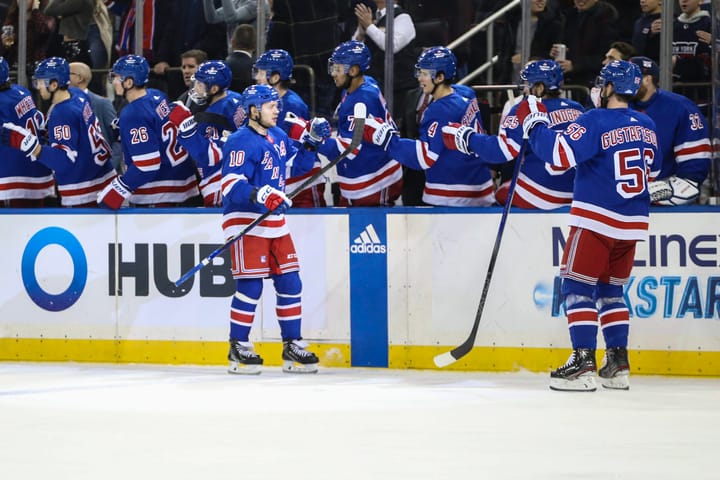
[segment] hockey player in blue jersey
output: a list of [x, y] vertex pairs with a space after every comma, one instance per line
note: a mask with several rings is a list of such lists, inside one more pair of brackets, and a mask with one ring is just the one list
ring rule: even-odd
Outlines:
[[54, 171], [54, 176], [61, 202], [62, 207], [97, 207], [97, 195], [116, 175], [111, 161], [111, 149], [102, 134], [100, 126], [94, 114], [88, 97], [78, 89], [69, 89], [70, 79], [70, 69], [68, 63], [61, 57], [50, 57], [37, 64], [33, 77], [34, 86], [44, 100], [52, 100], [47, 120], [47, 127], [49, 146], [41, 146], [32, 132], [20, 127], [7, 125], [15, 135], [23, 138], [20, 142], [33, 143], [37, 145], [28, 155]]
[[425, 171], [425, 182], [422, 199], [425, 204], [436, 206], [488, 206], [495, 203], [493, 178], [484, 160], [489, 158], [500, 164], [512, 159], [508, 152], [501, 149], [505, 146], [496, 136], [477, 135], [484, 143], [482, 148], [478, 147], [479, 157], [453, 149], [449, 149], [444, 145], [441, 127], [450, 123], [463, 127], [473, 132], [483, 132], [479, 108], [473, 89], [451, 84], [456, 72], [456, 57], [447, 47], [433, 47], [424, 51], [417, 59], [415, 74], [424, 93], [432, 96], [432, 101], [424, 112], [419, 127], [419, 140], [399, 138], [392, 124], [371, 117], [366, 120], [365, 139], [385, 149], [391, 157], [410, 168]]
[[566, 364], [551, 372], [550, 389], [559, 390], [594, 391], [596, 387], [596, 364], [595, 353], [599, 321], [606, 346], [606, 353], [603, 364], [598, 373], [603, 387], [615, 389], [629, 389], [629, 366], [627, 352], [629, 325], [629, 312], [623, 296], [623, 285], [629, 281], [633, 265], [636, 243], [647, 238], [650, 200], [648, 185], [660, 171], [662, 160], [656, 136], [656, 125], [649, 117], [627, 106], [640, 87], [642, 73], [636, 64], [620, 60], [610, 62], [601, 71], [597, 85], [600, 89], [601, 106], [584, 113], [560, 133], [549, 128], [550, 120], [544, 107], [533, 95], [519, 103], [517, 114], [532, 149], [540, 158], [557, 167], [577, 169], [569, 222], [570, 228], [561, 263], [562, 290], [573, 351]]
[[178, 142], [177, 128], [167, 119], [171, 111], [169, 102], [164, 93], [154, 89], [146, 88], [149, 74], [149, 65], [144, 57], [130, 54], [119, 58], [111, 69], [112, 82], [116, 95], [124, 97], [129, 104], [120, 112], [119, 129], [126, 170], [124, 174], [115, 178], [98, 196], [97, 203], [112, 209], [119, 209], [126, 198], [132, 206], [150, 207], [178, 206], [192, 202], [199, 196], [194, 164], [188, 159], [188, 153]]
[[[571, 203], [575, 170], [555, 167], [540, 159], [530, 148], [526, 148], [524, 161], [518, 176], [512, 205], [524, 208], [550, 210]], [[530, 93], [542, 99], [543, 104], [547, 109], [550, 120], [550, 125], [554, 130], [562, 131], [584, 111], [583, 107], [576, 102], [560, 98], [560, 89], [563, 79], [563, 72], [559, 65], [551, 60], [539, 60], [527, 64], [521, 73], [522, 78], [527, 82]], [[517, 117], [518, 106], [514, 105], [505, 117], [499, 130], [498, 135], [504, 145], [502, 149], [503, 155], [515, 158], [519, 155], [523, 141], [523, 128]], [[448, 125], [443, 128], [444, 139], [448, 148], [454, 148], [472, 153], [485, 151], [486, 139], [464, 126]], [[494, 193], [499, 204], [506, 203], [510, 180], [507, 180]]]
[[[11, 135], [12, 129], [0, 129], [0, 200], [0, 207], [23, 208], [44, 206], [46, 199], [54, 196], [54, 182], [52, 171], [42, 164], [33, 160], [30, 155], [39, 143], [37, 139], [44, 124], [44, 116], [37, 109], [30, 91], [21, 86], [10, 83], [8, 62], [0, 56], [0, 125], [9, 124], [19, 126], [32, 133], [35, 138], [29, 137], [26, 139]], [[9, 144], [14, 137], [16, 144]]]
[[[271, 85], [279, 94], [281, 101], [281, 107], [278, 124], [292, 139], [303, 143], [310, 130], [310, 112], [307, 105], [297, 93], [290, 89], [294, 64], [292, 57], [287, 51], [280, 49], [273, 49], [265, 52], [258, 58], [253, 67], [253, 77], [259, 85]], [[293, 198], [293, 207], [306, 208], [327, 206], [324, 196], [327, 178], [321, 175], [316, 181]], [[308, 178], [316, 174], [321, 168], [321, 163], [319, 158], [312, 169], [304, 174], [286, 179], [286, 191], [292, 191]], [[327, 128], [322, 132], [325, 137], [330, 137], [330, 128], [328, 123]], [[320, 127], [316, 122], [316, 130]]]
[[179, 135], [178, 141], [189, 153], [200, 173], [201, 179], [199, 186], [206, 207], [221, 206], [222, 201], [221, 188], [222, 146], [227, 136], [244, 124], [246, 115], [240, 94], [229, 89], [232, 78], [232, 72], [225, 62], [213, 60], [202, 63], [194, 74], [189, 96], [197, 105], [207, 105], [204, 111], [193, 114], [185, 105], [176, 102], [168, 118], [171, 123], [177, 127]]
[[[342, 90], [340, 102], [334, 112], [337, 119], [337, 135], [333, 140], [325, 142], [319, 147], [319, 153], [330, 159], [335, 158], [350, 144], [354, 122], [354, 105], [359, 102], [366, 104], [368, 116], [380, 119], [395, 126], [377, 83], [372, 77], [363, 75], [370, 67], [370, 52], [364, 43], [356, 41], [347, 41], [337, 46], [328, 61], [328, 70], [336, 86]], [[402, 166], [381, 147], [364, 140], [360, 148], [338, 163], [336, 169], [340, 190], [339, 206], [392, 206], [402, 193]]]
[[284, 192], [286, 176], [298, 175], [311, 170], [316, 159], [316, 145], [298, 146], [277, 124], [279, 113], [279, 94], [269, 85], [252, 85], [243, 92], [243, 102], [249, 123], [229, 136], [223, 148], [222, 186], [223, 200], [223, 231], [226, 238], [233, 237], [268, 210], [274, 212], [230, 246], [231, 270], [236, 282], [236, 292], [231, 301], [229, 367], [229, 373], [259, 374], [263, 360], [254, 350], [249, 337], [255, 314], [263, 289], [263, 278], [272, 278], [276, 293], [276, 313], [284, 346], [282, 354], [283, 370], [287, 372], [312, 373], [317, 371], [318, 358], [306, 349], [307, 345], [301, 338], [301, 303], [302, 285], [299, 273], [299, 260], [283, 213], [293, 204]]
[[639, 66], [643, 74], [643, 79], [636, 98], [631, 104], [632, 108], [645, 113], [656, 122], [658, 140], [663, 159], [662, 169], [656, 180], [649, 185], [652, 202], [662, 205], [679, 205], [695, 203], [699, 195], [701, 185], [709, 173], [712, 153], [707, 122], [695, 103], [681, 95], [658, 88], [659, 66], [648, 57], [632, 57], [631, 61]]

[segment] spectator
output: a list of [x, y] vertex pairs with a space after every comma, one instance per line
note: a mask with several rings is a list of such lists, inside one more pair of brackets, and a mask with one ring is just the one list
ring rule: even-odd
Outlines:
[[[405, 110], [405, 101], [410, 92], [417, 87], [417, 82], [413, 75], [415, 62], [419, 52], [415, 47], [414, 39], [416, 34], [413, 20], [409, 14], [391, 0], [394, 13], [393, 36], [392, 42], [394, 55], [392, 96], [393, 100], [393, 108], [391, 114], [398, 113], [394, 116], [401, 131], [404, 131], [402, 114]], [[371, 64], [367, 74], [375, 79], [387, 97], [388, 89], [384, 86], [385, 64], [385, 52], [386, 38], [385, 31], [387, 2], [383, 0], [374, 0], [377, 5], [376, 19], [373, 19], [373, 10], [364, 3], [358, 3], [355, 7], [355, 11], [358, 21], [358, 27], [352, 39], [365, 42], [371, 52]]]
[[44, 10], [45, 14], [59, 18], [59, 33], [63, 36], [62, 45], [62, 57], [69, 61], [78, 61], [100, 68], [106, 65], [97, 66], [93, 63], [88, 40], [89, 26], [94, 23], [95, 0], [49, 0]]
[[[370, 77], [363, 75], [369, 69], [371, 58], [369, 49], [363, 42], [350, 41], [339, 44], [328, 61], [328, 68], [336, 86], [342, 90], [340, 103], [337, 107], [338, 132], [335, 140], [321, 144], [319, 152], [327, 158], [336, 158], [349, 143], [352, 136], [354, 107], [356, 103], [360, 102], [366, 105], [368, 115], [380, 119], [394, 127], [392, 119], [388, 111], [377, 83]], [[400, 164], [389, 156], [383, 148], [365, 140], [358, 151], [349, 155], [338, 163], [336, 168], [340, 189], [340, 196], [337, 206], [393, 206], [399, 197], [402, 190], [402, 169]]]
[[[613, 6], [602, 0], [574, 0], [575, 8], [568, 11], [566, 15], [566, 26], [562, 41], [567, 47], [566, 59], [557, 59], [558, 51], [554, 46], [550, 54], [560, 65], [564, 73], [565, 84], [581, 85], [587, 87], [592, 86], [604, 57], [606, 47], [618, 38], [616, 25], [618, 14]], [[582, 103], [588, 98], [581, 94], [578, 100]]]
[[61, 201], [61, 206], [71, 208], [86, 207], [97, 207], [97, 195], [115, 176], [111, 161], [111, 148], [102, 135], [99, 124], [93, 112], [87, 96], [78, 89], [69, 90], [70, 80], [70, 67], [64, 59], [57, 57], [51, 57], [39, 63], [33, 75], [33, 84], [44, 100], [50, 100], [52, 105], [47, 121], [47, 128], [50, 145], [42, 146], [34, 133], [26, 129], [18, 127], [13, 128], [13, 134], [22, 139], [19, 147], [25, 155], [53, 170], [54, 176]]
[[674, 73], [677, 79], [682, 82], [710, 82], [711, 46], [711, 36], [712, 28], [710, 15], [707, 11], [700, 8], [700, 0], [679, 0], [681, 14], [674, 20], [673, 43]]
[[632, 39], [633, 31], [635, 20], [641, 16], [642, 10], [638, 0], [605, 0], [606, 2], [614, 7], [618, 13], [618, 20], [616, 25], [617, 29], [617, 36], [614, 40], [631, 43]]
[[633, 46], [625, 42], [620, 41], [616, 41], [611, 44], [609, 50], [606, 52], [605, 57], [602, 62], [602, 67], [614, 60], [628, 60], [635, 55], [635, 51]]
[[[295, 90], [311, 108], [316, 108], [319, 116], [330, 118], [333, 114], [336, 90], [326, 75], [328, 58], [338, 44], [338, 6], [336, 0], [272, 0], [273, 16], [268, 26], [266, 49], [283, 49], [289, 52], [296, 65], [307, 65], [314, 71], [315, 89], [311, 96], [311, 84], [307, 75], [297, 76]], [[314, 95], [316, 103], [311, 101]]]
[[204, 107], [192, 101], [189, 95], [189, 92], [193, 84], [193, 77], [197, 70], [199, 65], [207, 61], [207, 55], [204, 51], [197, 49], [191, 49], [181, 54], [181, 68], [184, 84], [187, 89], [176, 99], [186, 107], [194, 114], [204, 109]]
[[92, 109], [99, 123], [102, 135], [112, 150], [112, 161], [113, 167], [120, 172], [122, 161], [122, 150], [117, 138], [116, 128], [113, 127], [117, 120], [117, 114], [115, 108], [110, 100], [89, 90], [88, 86], [92, 78], [92, 73], [89, 66], [81, 62], [74, 62], [69, 64], [69, 75], [70, 85], [81, 90], [89, 97]]
[[126, 55], [117, 60], [110, 71], [116, 95], [125, 97], [129, 104], [120, 112], [119, 127], [126, 169], [125, 173], [115, 178], [98, 196], [97, 203], [117, 211], [127, 199], [131, 205], [145, 207], [162, 207], [194, 204], [199, 195], [194, 165], [188, 159], [188, 154], [177, 142], [177, 129], [167, 120], [171, 110], [166, 95], [159, 91], [147, 88], [150, 67], [144, 57], [136, 55]]
[[643, 76], [641, 85], [634, 102], [630, 104], [631, 107], [646, 114], [655, 121], [659, 149], [662, 154], [662, 168], [656, 180], [649, 185], [652, 200], [659, 205], [681, 205], [695, 202], [699, 194], [700, 186], [707, 177], [709, 172], [711, 159], [711, 147], [707, 123], [696, 104], [685, 97], [658, 88], [659, 66], [649, 57], [634, 57], [630, 60], [640, 67]]
[[241, 24], [236, 27], [231, 40], [232, 48], [232, 52], [227, 56], [226, 61], [232, 73], [232, 79], [230, 89], [236, 92], [241, 92], [254, 83], [252, 71], [255, 58], [254, 58], [256, 47], [256, 32], [254, 26], [247, 24]]
[[152, 71], [162, 84], [166, 83], [168, 96], [173, 99], [179, 96], [184, 88], [181, 77], [175, 72], [169, 72], [170, 67], [179, 67], [181, 53], [191, 49], [199, 49], [205, 51], [210, 59], [224, 58], [227, 54], [226, 36], [221, 29], [211, 28], [205, 20], [204, 16], [199, 14], [203, 8], [203, 0], [155, 0], [156, 9], [163, 8], [157, 11], [158, 16], [165, 25], [158, 37], [155, 50], [156, 56]]
[[[250, 24], [255, 28], [257, 18], [258, 0], [222, 0], [220, 8], [215, 8], [215, 0], [204, 0], [203, 4], [205, 20], [210, 24], [226, 23], [228, 52], [233, 52], [232, 40], [236, 27], [241, 24]], [[271, 12], [270, 6], [266, 0], [261, 0], [261, 4], [264, 11], [265, 18], [269, 20]], [[237, 90], [239, 94], [243, 90]]]
[[[43, 165], [28, 158], [24, 152], [10, 146], [8, 137], [9, 133], [8, 129], [3, 129], [3, 135], [0, 135], [0, 201], [0, 207], [21, 208], [46, 206], [46, 201], [54, 196], [54, 184], [52, 171]], [[9, 67], [5, 59], [0, 56], [0, 125], [10, 123], [27, 129], [37, 134], [44, 125], [44, 116], [37, 110], [30, 91], [21, 86], [9, 83]]]
[[[539, 58], [545, 58], [554, 44], [561, 43], [565, 26], [565, 18], [556, 8], [549, 6], [547, 0], [531, 0], [531, 28], [530, 57]], [[513, 66], [511, 82], [515, 84], [520, 84], [521, 56], [521, 40], [522, 30], [520, 26], [521, 9], [514, 9], [508, 19], [509, 26], [516, 34], [511, 38], [515, 41], [507, 50], [513, 53], [511, 60]]]
[[632, 44], [636, 51], [636, 55], [649, 57], [656, 62], [659, 62], [661, 21], [662, 4], [662, 0], [640, 0], [640, 7], [643, 14], [635, 22], [633, 30]]
[[[21, 0], [26, 6], [28, 11], [27, 24], [27, 34], [26, 38], [27, 44], [27, 67], [30, 74], [36, 63], [46, 58], [48, 45], [56, 28], [56, 18], [44, 14], [43, 10], [49, 0], [35, 1]], [[10, 66], [17, 67], [17, 34], [19, 29], [18, 24], [18, 0], [13, 0], [10, 4], [3, 25], [2, 41], [0, 45], [0, 56], [3, 56]]]

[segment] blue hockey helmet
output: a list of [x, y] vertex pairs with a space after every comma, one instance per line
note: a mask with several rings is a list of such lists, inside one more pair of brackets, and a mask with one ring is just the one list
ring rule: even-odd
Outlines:
[[642, 74], [639, 66], [634, 63], [622, 60], [614, 60], [603, 67], [596, 81], [596, 86], [603, 87], [609, 83], [613, 84], [615, 93], [626, 95], [635, 95], [639, 89], [642, 79]]
[[371, 55], [367, 46], [362, 42], [351, 40], [342, 43], [336, 47], [328, 61], [328, 73], [332, 74], [333, 65], [343, 65], [346, 74], [353, 65], [358, 65], [361, 71], [364, 72], [368, 70], [370, 66]]
[[225, 62], [217, 60], [211, 60], [205, 62], [200, 65], [194, 75], [195, 81], [204, 83], [208, 89], [215, 85], [216, 85], [222, 90], [227, 89], [230, 85], [232, 78], [232, 72]]
[[253, 67], [256, 70], [264, 70], [268, 72], [268, 76], [276, 72], [280, 75], [280, 79], [285, 81], [291, 79], [294, 65], [292, 57], [286, 50], [280, 49], [273, 49], [265, 52], [258, 58]]
[[144, 86], [148, 81], [150, 68], [146, 59], [142, 56], [133, 54], [129, 54], [119, 58], [114, 64], [111, 70], [111, 74], [119, 76], [123, 81], [127, 78], [132, 78], [136, 87]]
[[64, 58], [58, 57], [52, 57], [42, 60], [36, 67], [33, 76], [33, 80], [44, 80], [48, 82], [57, 81], [60, 86], [66, 86], [70, 84], [70, 70], [68, 62]]
[[264, 103], [275, 101], [281, 101], [278, 92], [272, 87], [268, 85], [259, 85], [255, 84], [248, 87], [243, 91], [242, 96], [243, 107], [248, 116], [250, 112], [250, 106], [254, 106], [259, 110]]
[[554, 91], [559, 89], [563, 82], [563, 73], [562, 69], [558, 63], [552, 60], [538, 60], [527, 64], [521, 72], [520, 77], [528, 83], [531, 87], [538, 83], [542, 83], [548, 91]]
[[0, 57], [0, 84], [3, 84], [9, 82], [9, 66], [7, 62], [4, 57]]
[[442, 72], [445, 76], [445, 80], [451, 80], [455, 77], [457, 61], [455, 56], [451, 50], [442, 46], [431, 47], [422, 52], [417, 59], [415, 76], [417, 77], [420, 70], [430, 70], [433, 79], [438, 73]]

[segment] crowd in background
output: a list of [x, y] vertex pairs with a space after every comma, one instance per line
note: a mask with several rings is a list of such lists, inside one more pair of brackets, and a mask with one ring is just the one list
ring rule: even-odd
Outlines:
[[[241, 92], [255, 81], [251, 74], [257, 51], [256, 34], [258, 3], [266, 15], [263, 50], [282, 49], [289, 52], [295, 63], [293, 90], [312, 108], [312, 114], [332, 119], [341, 94], [327, 71], [327, 62], [336, 46], [350, 39], [364, 41], [372, 53], [371, 72], [383, 91], [384, 43], [371, 33], [373, 24], [384, 32], [384, 23], [379, 23], [375, 13], [387, 2], [370, 0], [147, 0], [143, 2], [143, 55], [151, 66], [148, 86], [165, 92], [170, 100], [179, 100], [192, 110], [193, 106], [187, 95], [193, 73], [206, 60], [225, 60], [232, 72], [231, 90]], [[638, 55], [659, 61], [660, 0], [532, 0], [530, 58], [554, 58], [562, 69], [565, 84], [590, 88], [611, 49], [624, 59]], [[96, 71], [94, 75], [82, 71], [87, 90], [103, 97], [109, 93], [103, 72], [118, 58], [136, 51], [134, 31], [137, 14], [134, 0], [15, 0], [0, 3], [3, 28], [0, 52], [13, 71], [17, 69], [18, 8], [27, 8], [27, 73], [31, 78], [38, 61], [55, 56]], [[415, 60], [424, 48], [447, 44], [506, 4], [497, 0], [452, 0], [443, 2], [416, 0], [396, 1], [396, 35], [412, 30], [412, 36], [396, 46], [392, 114], [402, 135], [417, 138], [417, 125], [427, 102], [413, 77]], [[681, 0], [675, 3], [673, 41], [674, 80], [681, 82], [710, 82], [711, 47], [709, 1]], [[493, 30], [494, 53], [499, 59], [492, 69], [494, 83], [518, 83], [520, 71], [520, 8], [514, 8], [497, 22]], [[486, 35], [480, 34], [456, 48], [457, 80], [486, 61]], [[709, 105], [709, 88], [699, 87], [690, 96], [702, 107]], [[406, 170], [407, 184], [421, 184], [425, 180]], [[407, 204], [421, 204], [406, 187]], [[124, 106], [122, 97], [117, 97], [113, 106], [118, 113]], [[577, 99], [590, 108], [590, 97], [580, 95]], [[491, 124], [486, 105], [483, 118], [486, 128]], [[114, 165], [120, 167], [121, 155], [115, 148]], [[40, 111], [49, 107], [38, 97]], [[486, 78], [478, 77], [471, 84], [485, 83]], [[561, 57], [557, 44], [567, 47]]]

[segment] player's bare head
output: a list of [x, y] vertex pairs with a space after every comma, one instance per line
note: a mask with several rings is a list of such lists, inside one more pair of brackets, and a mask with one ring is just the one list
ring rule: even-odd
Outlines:
[[243, 103], [243, 107], [246, 113], [251, 127], [267, 129], [276, 126], [279, 113], [282, 107], [280, 98], [278, 92], [272, 87], [268, 85], [252, 85], [244, 90], [242, 94]]

